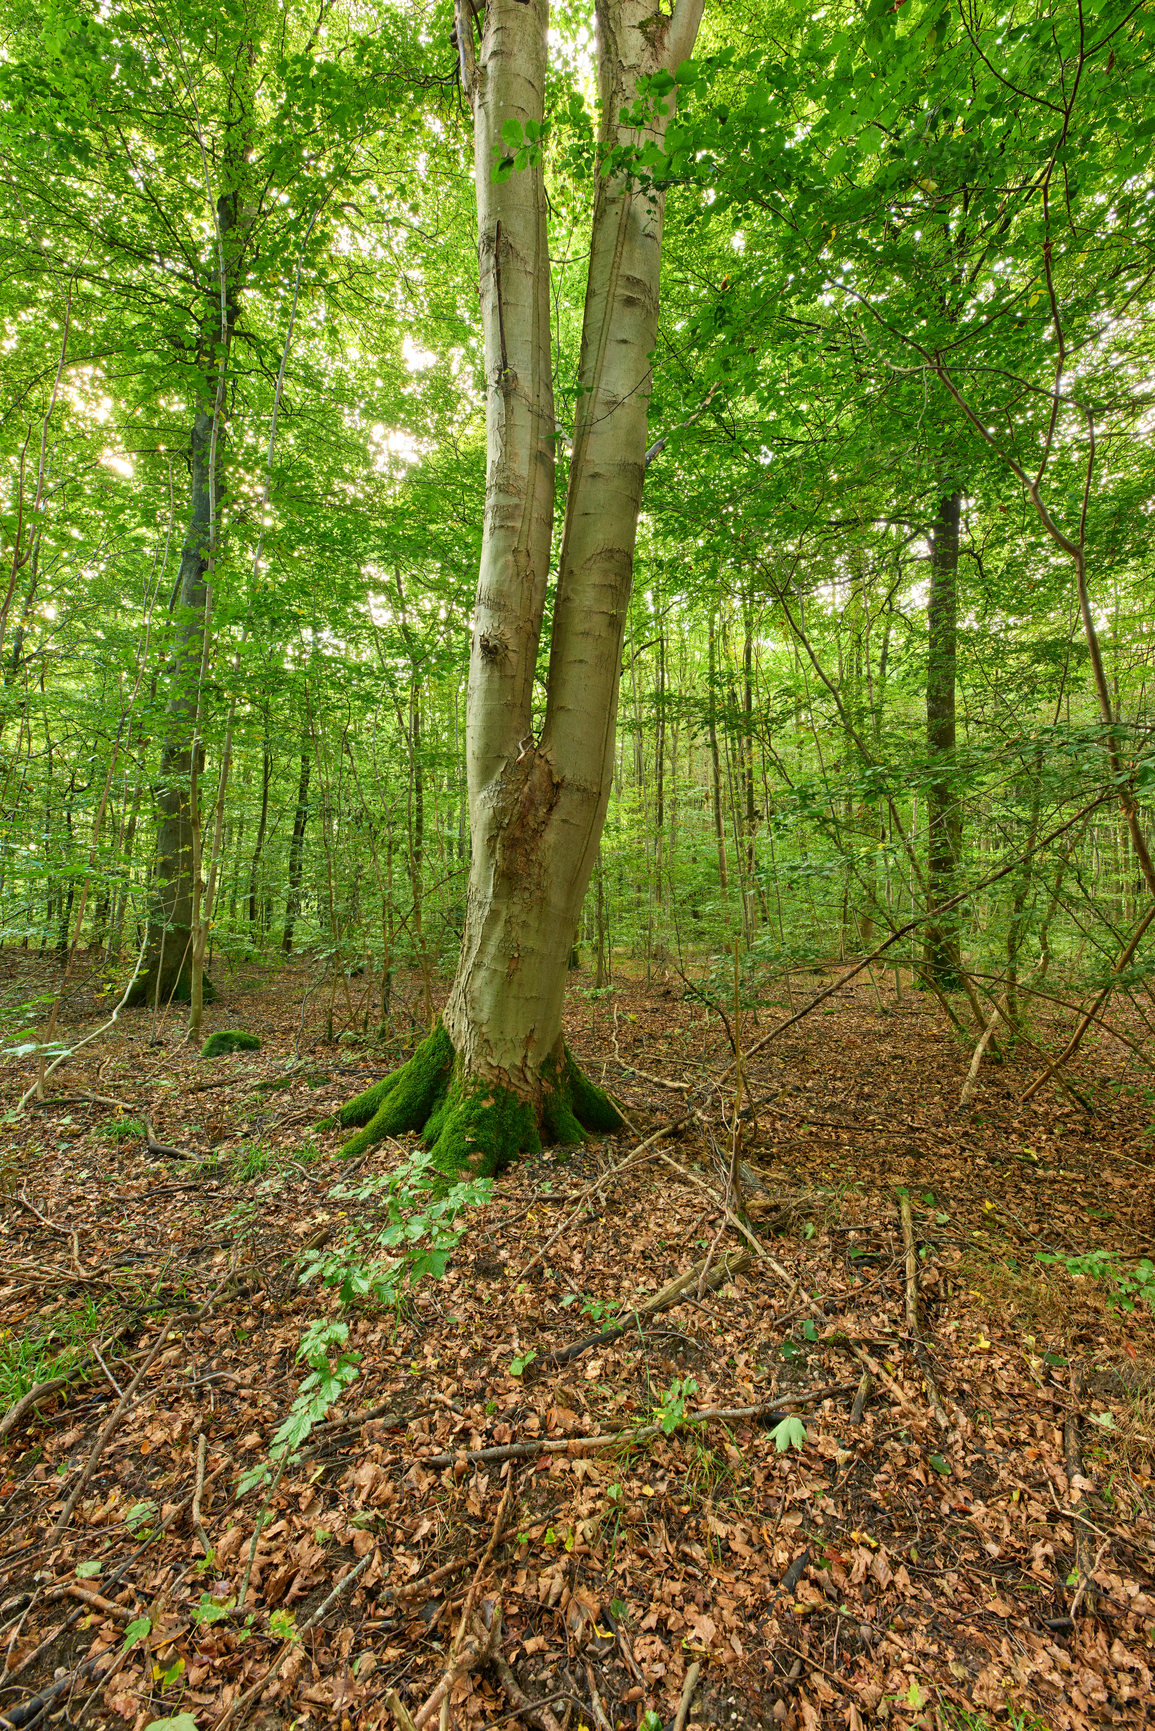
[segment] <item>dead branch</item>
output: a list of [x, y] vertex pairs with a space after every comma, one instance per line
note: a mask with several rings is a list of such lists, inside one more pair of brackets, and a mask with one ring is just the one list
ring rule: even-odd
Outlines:
[[524, 1719], [538, 1731], [562, 1731], [559, 1722], [551, 1710], [548, 1701], [535, 1702], [524, 1693], [510, 1665], [499, 1651], [495, 1650], [490, 1657], [489, 1662], [518, 1716]]
[[[661, 1424], [654, 1423], [635, 1428], [626, 1428], [613, 1432], [549, 1440], [537, 1439], [482, 1449], [440, 1453], [433, 1456], [414, 1456], [414, 1463], [428, 1470], [443, 1470], [459, 1462], [467, 1466], [535, 1458], [540, 1455], [568, 1454], [576, 1457], [588, 1452], [646, 1441], [662, 1431]], [[715, 1423], [728, 1424], [765, 1417], [791, 1406], [809, 1404], [848, 1392], [854, 1385], [842, 1383], [803, 1391], [771, 1401], [739, 1408], [710, 1408], [685, 1415], [680, 1424], [690, 1427]]]
[[554, 1367], [570, 1362], [592, 1348], [609, 1344], [625, 1335], [642, 1319], [674, 1306], [700, 1281], [702, 1291], [715, 1291], [727, 1280], [751, 1267], [755, 1259], [749, 1251], [735, 1251], [728, 1254], [712, 1269], [708, 1268], [709, 1258], [703, 1258], [646, 1300], [630, 1309], [627, 1319], [544, 1356], [542, 1365]]
[[293, 1650], [299, 1645], [301, 1638], [314, 1628], [367, 1569], [377, 1552], [375, 1547], [369, 1549], [363, 1558], [342, 1577], [318, 1607], [297, 1629], [294, 1636], [284, 1643], [279, 1653], [258, 1680], [242, 1695], [236, 1698], [213, 1722], [211, 1731], [224, 1731], [224, 1727], [238, 1717], [243, 1720], [249, 1709], [274, 1679]]
[[924, 1380], [928, 1400], [937, 1424], [944, 1431], [949, 1429], [949, 1422], [938, 1393], [920, 1323], [918, 1285], [918, 1262], [911, 1201], [908, 1193], [902, 1192], [898, 1198], [905, 1253], [905, 1298], [907, 1326]]
[[1020, 1096], [1020, 1103], [1024, 1103], [1033, 1097], [1046, 1082], [1069, 1061], [1079, 1046], [1113, 987], [1114, 979], [1126, 969], [1134, 955], [1143, 936], [1155, 919], [1155, 905], [1153, 905], [1136, 928], [1112, 970], [1112, 977], [1097, 995], [1090, 1008], [1085, 1012], [1066, 1046], [1047, 1068]]
[[10, 1408], [0, 1421], [0, 1440], [16, 1426], [28, 1411], [41, 1400], [48, 1397], [67, 1385], [71, 1379], [67, 1376], [60, 1376], [36, 1384]]
[[[577, 1220], [586, 1201], [610, 1179], [637, 1165], [646, 1163], [640, 1157], [663, 1137], [674, 1134], [694, 1121], [692, 1113], [662, 1126], [608, 1172], [601, 1174], [582, 1191], [577, 1199], [579, 1206], [574, 1212], [566, 1217], [554, 1233], [538, 1250], [516, 1277], [518, 1281], [525, 1279], [531, 1270], [541, 1262], [547, 1252], [562, 1234]], [[646, 1153], [647, 1159], [655, 1157]]]

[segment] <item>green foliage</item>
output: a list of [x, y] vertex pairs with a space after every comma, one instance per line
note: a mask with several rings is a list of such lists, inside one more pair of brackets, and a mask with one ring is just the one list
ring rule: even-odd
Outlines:
[[791, 1449], [800, 1450], [804, 1448], [808, 1440], [808, 1432], [804, 1423], [797, 1415], [787, 1415], [774, 1426], [770, 1433], [778, 1453], [784, 1453]]
[[1108, 1303], [1114, 1309], [1128, 1313], [1133, 1312], [1137, 1303], [1142, 1303], [1155, 1313], [1155, 1263], [1146, 1257], [1132, 1264], [1124, 1261], [1118, 1252], [1095, 1248], [1081, 1253], [1035, 1253], [1039, 1263], [1062, 1266], [1070, 1275], [1104, 1282], [1110, 1293]]
[[[310, 1366], [286, 1417], [272, 1438], [271, 1458], [278, 1466], [287, 1457], [292, 1460], [315, 1426], [324, 1419], [334, 1403], [359, 1375], [360, 1353], [343, 1351], [348, 1340], [349, 1328], [346, 1322], [314, 1319], [303, 1334], [296, 1357]], [[273, 1476], [267, 1460], [240, 1476], [237, 1489], [238, 1500], [258, 1486], [271, 1486]]]
[[667, 1436], [671, 1435], [685, 1419], [687, 1403], [697, 1391], [696, 1379], [688, 1377], [674, 1379], [662, 1395], [658, 1404], [654, 1409], [654, 1415], [662, 1430]]
[[454, 1223], [466, 1208], [484, 1205], [490, 1198], [492, 1185], [488, 1179], [464, 1178], [448, 1184], [435, 1166], [433, 1152], [418, 1149], [390, 1173], [332, 1187], [331, 1199], [351, 1203], [349, 1214], [335, 1241], [309, 1254], [299, 1279], [303, 1285], [315, 1279], [337, 1290], [342, 1304], [348, 1306], [368, 1299], [396, 1309], [408, 1291], [426, 1277], [441, 1278], [463, 1230]]

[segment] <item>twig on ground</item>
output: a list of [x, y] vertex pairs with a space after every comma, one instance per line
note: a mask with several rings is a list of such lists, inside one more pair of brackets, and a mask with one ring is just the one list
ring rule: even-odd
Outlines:
[[275, 1678], [289, 1655], [300, 1643], [303, 1637], [316, 1626], [366, 1570], [377, 1553], [376, 1547], [371, 1547], [362, 1559], [341, 1578], [318, 1607], [297, 1629], [293, 1638], [286, 1641], [275, 1658], [253, 1685], [227, 1707], [212, 1724], [211, 1731], [224, 1731], [224, 1727], [240, 1716], [242, 1720], [252, 1705]]
[[[155, 1361], [177, 1317], [171, 1315], [162, 1326], [155, 1343], [102, 1428], [91, 1451], [87, 1461], [54, 1526], [48, 1540], [50, 1547], [57, 1542], [67, 1527], [74, 1511], [110, 1439], [125, 1417], [137, 1388]], [[196, 1322], [202, 1320], [227, 1282], [232, 1276], [231, 1266], [229, 1272], [202, 1306], [189, 1320]]]
[[203, 1494], [207, 1445], [207, 1433], [202, 1431], [198, 1441], [195, 1488], [192, 1496], [191, 1519], [194, 1532], [206, 1558], [212, 1554], [212, 1547], [204, 1529], [201, 1508], [201, 1499]]
[[522, 1718], [539, 1731], [562, 1731], [559, 1722], [550, 1708], [551, 1697], [535, 1702], [524, 1693], [510, 1665], [499, 1651], [493, 1651], [489, 1661], [515, 1711], [509, 1716]]
[[538, 1250], [516, 1277], [518, 1281], [525, 1279], [531, 1270], [538, 1265], [555, 1242], [579, 1217], [582, 1205], [611, 1178], [644, 1162], [640, 1157], [653, 1158], [647, 1151], [665, 1136], [674, 1134], [694, 1121], [691, 1113], [660, 1127], [645, 1141], [640, 1144], [624, 1159], [607, 1172], [601, 1174], [583, 1190], [577, 1199], [579, 1206], [573, 1213], [567, 1216], [552, 1235]]
[[543, 1356], [543, 1366], [555, 1367], [570, 1362], [591, 1348], [611, 1343], [631, 1330], [637, 1321], [670, 1308], [688, 1296], [692, 1286], [700, 1292], [716, 1290], [727, 1280], [749, 1269], [755, 1260], [750, 1251], [732, 1251], [712, 1270], [708, 1268], [708, 1258], [704, 1258], [643, 1302], [630, 1308], [626, 1320]]
[[[427, 1470], [444, 1470], [459, 1461], [469, 1465], [536, 1458], [536, 1456], [567, 1453], [576, 1457], [586, 1452], [627, 1445], [648, 1440], [662, 1431], [662, 1424], [653, 1423], [639, 1427], [592, 1435], [577, 1435], [553, 1440], [539, 1439], [481, 1449], [413, 1457], [415, 1463]], [[717, 1423], [727, 1424], [760, 1418], [796, 1405], [805, 1405], [846, 1393], [856, 1385], [841, 1383], [796, 1392], [771, 1401], [738, 1408], [709, 1408], [685, 1415], [680, 1424], [689, 1427]]]
[[693, 1661], [687, 1672], [680, 1701], [672, 1731], [683, 1731], [687, 1720], [693, 1696], [701, 1670], [701, 1661]]
[[949, 1430], [950, 1423], [940, 1398], [929, 1361], [929, 1356], [920, 1323], [918, 1288], [918, 1258], [914, 1232], [912, 1207], [909, 1194], [903, 1191], [898, 1197], [899, 1211], [905, 1249], [905, 1302], [907, 1326], [924, 1380], [928, 1401], [937, 1424], [944, 1431]]
[[74, 1511], [110, 1439], [123, 1420], [137, 1388], [157, 1357], [169, 1334], [174, 1318], [165, 1321], [151, 1350], [102, 1428], [83, 1468], [49, 1536], [49, 1546], [55, 1545], [67, 1527]]
[[9, 1433], [37, 1402], [48, 1397], [67, 1385], [72, 1378], [66, 1376], [58, 1376], [34, 1385], [4, 1415], [0, 1422], [0, 1440]]

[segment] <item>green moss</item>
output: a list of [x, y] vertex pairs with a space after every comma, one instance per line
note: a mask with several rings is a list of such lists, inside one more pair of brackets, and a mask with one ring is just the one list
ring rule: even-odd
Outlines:
[[448, 1087], [454, 1060], [453, 1044], [439, 1022], [402, 1068], [375, 1084], [341, 1108], [337, 1118], [342, 1127], [363, 1126], [341, 1147], [341, 1157], [356, 1157], [384, 1137], [424, 1128]]
[[[156, 969], [147, 969], [138, 976], [126, 1001], [126, 1007], [152, 1007], [159, 997], [160, 1007], [166, 1007], [170, 1002], [191, 1003], [191, 968], [186, 964], [181, 970], [174, 984], [170, 976], [167, 981], [162, 979], [158, 995]], [[206, 1006], [216, 1001], [216, 993], [209, 975], [205, 973], [202, 980], [202, 1004]]]
[[[521, 1153], [537, 1153], [545, 1140], [566, 1144], [584, 1141], [589, 1133], [603, 1133], [620, 1128], [624, 1122], [608, 1096], [585, 1078], [566, 1047], [544, 1067], [540, 1127], [532, 1103], [498, 1084], [465, 1075], [444, 1027], [440, 1023], [402, 1068], [375, 1084], [341, 1108], [336, 1121], [344, 1128], [358, 1127], [340, 1150], [343, 1157], [357, 1157], [382, 1138], [420, 1130], [438, 1169], [449, 1177], [467, 1169], [479, 1176], [495, 1176]], [[318, 1129], [332, 1127], [327, 1120]]]
[[426, 1126], [424, 1141], [432, 1152], [437, 1169], [450, 1177], [466, 1169], [479, 1176], [493, 1176], [512, 1163], [518, 1153], [538, 1153], [542, 1145], [532, 1104], [500, 1086], [457, 1074], [439, 1107]]
[[560, 1059], [551, 1059], [543, 1069], [544, 1098], [543, 1103], [543, 1122], [548, 1135], [560, 1145], [584, 1141], [589, 1134], [608, 1133], [623, 1127], [624, 1121], [607, 1094], [590, 1082], [578, 1066], [568, 1048], [563, 1045]]
[[261, 1049], [262, 1042], [257, 1036], [242, 1030], [221, 1030], [209, 1036], [205, 1041], [201, 1050], [201, 1057], [206, 1059], [238, 1051], [255, 1050]]

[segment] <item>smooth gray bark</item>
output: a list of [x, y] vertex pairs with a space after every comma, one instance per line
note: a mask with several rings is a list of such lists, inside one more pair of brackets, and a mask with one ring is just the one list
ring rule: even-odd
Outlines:
[[[598, 848], [610, 788], [622, 647], [645, 466], [647, 419], [658, 310], [664, 195], [615, 175], [597, 178], [569, 481], [559, 555], [544, 722], [535, 735], [531, 691], [543, 621], [555, 511], [555, 427], [550, 348], [550, 285], [544, 184], [540, 164], [495, 181], [503, 125], [514, 119], [524, 129], [543, 120], [548, 20], [547, 0], [490, 0], [475, 58], [470, 7], [460, 0], [457, 27], [463, 74], [474, 108], [481, 302], [485, 339], [488, 461], [486, 509], [467, 703], [467, 759], [472, 858], [461, 958], [445, 1012], [445, 1027], [468, 1073], [538, 1101], [542, 1065], [559, 1050], [567, 963]], [[645, 132], [623, 128], [618, 115], [635, 97], [640, 76], [675, 67], [691, 53], [703, 0], [679, 0], [672, 19], [647, 0], [597, 0], [600, 150], [662, 138], [673, 107], [672, 95]]]

